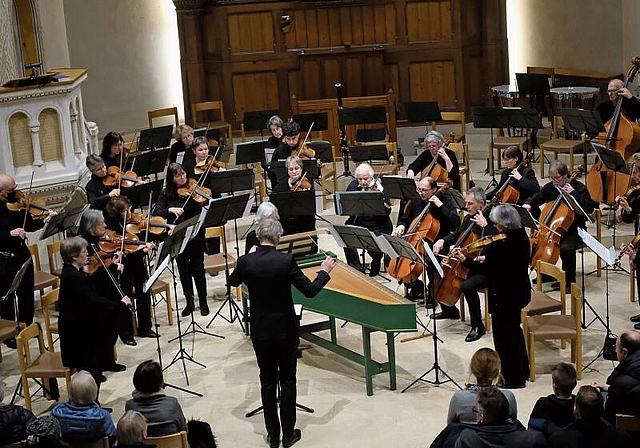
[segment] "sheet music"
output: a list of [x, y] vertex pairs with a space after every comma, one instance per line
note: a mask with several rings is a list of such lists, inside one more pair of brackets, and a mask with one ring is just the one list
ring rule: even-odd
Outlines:
[[444, 276], [444, 272], [440, 264], [437, 260], [435, 255], [431, 249], [428, 245], [426, 241], [422, 240], [422, 243], [428, 256], [439, 275], [442, 279]]
[[143, 289], [143, 293], [147, 293], [168, 265], [170, 260], [170, 256], [168, 254], [164, 259], [156, 268], [152, 274], [149, 278], [145, 283]]
[[382, 235], [374, 235], [374, 238], [377, 244], [383, 252], [387, 255], [392, 259], [398, 257], [398, 255], [386, 238]]
[[250, 214], [253, 203], [252, 201], [247, 201], [245, 208], [243, 212], [242, 217], [245, 217], [249, 215]]
[[603, 245], [595, 238], [582, 228], [578, 227], [578, 233], [586, 245], [598, 256], [603, 260], [610, 266], [614, 266], [616, 255], [616, 249], [612, 246], [608, 249]]

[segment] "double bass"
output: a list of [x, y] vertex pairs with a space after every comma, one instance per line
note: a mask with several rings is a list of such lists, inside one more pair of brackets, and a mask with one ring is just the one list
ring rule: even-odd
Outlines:
[[[612, 118], [605, 124], [606, 134], [599, 134], [597, 138], [605, 141], [606, 147], [619, 153], [625, 161], [640, 148], [640, 126], [628, 118], [622, 111], [623, 97], [619, 96]], [[587, 180], [587, 187], [592, 199], [598, 202], [611, 205], [616, 197], [623, 194], [626, 190], [629, 183], [629, 175], [621, 173], [616, 173], [606, 167], [599, 158], [590, 169]], [[627, 88], [634, 78], [640, 68], [640, 57], [636, 56], [631, 59], [632, 66], [627, 74], [623, 88]]]

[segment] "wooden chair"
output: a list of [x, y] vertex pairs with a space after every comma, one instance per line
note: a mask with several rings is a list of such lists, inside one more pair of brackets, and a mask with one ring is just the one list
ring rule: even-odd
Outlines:
[[[534, 316], [551, 313], [559, 312], [565, 315], [566, 305], [566, 284], [565, 273], [559, 267], [543, 261], [538, 261], [536, 265], [537, 279], [536, 290], [532, 291], [531, 300], [523, 310], [524, 316]], [[541, 280], [544, 274], [552, 277], [560, 283], [559, 295], [557, 299], [543, 291], [543, 284]], [[527, 320], [523, 318], [523, 331], [526, 336], [527, 326]]]
[[540, 163], [540, 179], [544, 178], [544, 169], [545, 151], [552, 152], [554, 153], [554, 159], [557, 159], [560, 153], [569, 154], [569, 173], [573, 172], [574, 168], [574, 153], [580, 150], [586, 150], [587, 146], [583, 140], [570, 140], [560, 136], [559, 128], [563, 126], [563, 121], [561, 116], [554, 116], [554, 124], [551, 139], [541, 144], [539, 157]]
[[328, 191], [326, 187], [326, 181], [332, 178], [333, 184], [333, 188], [332, 192], [335, 193], [338, 187], [337, 182], [337, 167], [334, 155], [334, 149], [328, 141], [312, 141], [307, 143], [308, 147], [315, 150], [317, 159], [322, 161], [323, 165], [322, 166], [319, 181], [321, 186], [323, 201], [323, 209], [326, 209]]
[[469, 154], [469, 147], [467, 143], [449, 143], [448, 148], [455, 152], [457, 158], [459, 162], [459, 172], [461, 179], [464, 179], [464, 182], [461, 182], [461, 188], [463, 192], [468, 190], [470, 187], [471, 176], [471, 172]]
[[[491, 314], [490, 316], [489, 309], [488, 299], [489, 297], [488, 288], [485, 288], [479, 292], [483, 294], [484, 298], [484, 315], [485, 323], [484, 323], [486, 331], [490, 331], [492, 327]], [[460, 320], [465, 322], [466, 318], [466, 309], [465, 311], [466, 304], [466, 300], [462, 294], [459, 302], [460, 304]]]
[[[18, 333], [18, 329], [17, 329], [15, 321], [4, 319], [0, 319], [0, 343], [4, 342], [4, 341], [15, 337]], [[2, 358], [1, 343], [0, 346], [0, 362], [2, 362]], [[24, 324], [21, 323], [21, 328], [24, 328]]]
[[[43, 377], [44, 381], [45, 393], [50, 389], [50, 378], [65, 378], [68, 392], [70, 388], [71, 373], [69, 368], [64, 367], [62, 363], [61, 354], [56, 352], [50, 352], [45, 349], [43, 333], [39, 323], [36, 322], [30, 325], [19, 333], [16, 337], [23, 392], [25, 400], [25, 407], [31, 411], [31, 396], [29, 388], [29, 378], [38, 379]], [[34, 359], [32, 359], [29, 343], [33, 339], [37, 339], [39, 352], [38, 356]]]
[[36, 244], [29, 245], [29, 249], [34, 259], [34, 290], [39, 291], [41, 296], [43, 295], [46, 288], [56, 288], [59, 282], [59, 278], [51, 273], [44, 271], [42, 271], [40, 258], [38, 245]]
[[616, 414], [616, 426], [615, 424], [616, 429], [627, 431], [640, 431], [640, 416], [636, 416], [624, 414]]
[[49, 266], [50, 273], [58, 277], [60, 277], [62, 269], [62, 260], [59, 253], [60, 251], [61, 240], [57, 240], [47, 244], [47, 250]]
[[368, 146], [384, 144], [387, 148], [387, 153], [391, 153], [393, 157], [393, 164], [387, 159], [384, 161], [371, 161], [371, 165], [374, 170], [375, 177], [392, 176], [398, 174], [400, 166], [397, 163], [397, 142], [367, 142], [365, 143], [358, 143], [357, 146]]
[[527, 316], [524, 310], [522, 312], [523, 323], [526, 319], [527, 325], [527, 330], [525, 336], [530, 365], [530, 381], [535, 381], [536, 368], [535, 359], [536, 348], [535, 343], [538, 341], [559, 339], [564, 340], [571, 340], [571, 359], [575, 364], [578, 381], [582, 379], [582, 329], [581, 325], [582, 295], [582, 289], [574, 282], [571, 286], [571, 314], [550, 315], [548, 314], [532, 316]]
[[[168, 282], [158, 279], [153, 284], [150, 291], [152, 296], [152, 310], [155, 314], [155, 308], [158, 303], [163, 300], [166, 302], [167, 308], [167, 314], [169, 325], [171, 326], [174, 324], [173, 315], [172, 301], [171, 286]], [[156, 295], [160, 295], [161, 299], [156, 300]]]
[[432, 122], [431, 125], [433, 130], [437, 130], [438, 123], [441, 124], [449, 124], [454, 123], [460, 125], [460, 133], [451, 133], [449, 137], [452, 137], [454, 142], [459, 143], [466, 143], [466, 119], [464, 111], [450, 111], [446, 112], [442, 111], [441, 114], [442, 120], [438, 122]]
[[[221, 252], [217, 254], [207, 255], [204, 260], [205, 272], [212, 275], [225, 271], [227, 264], [229, 269], [236, 267], [236, 261], [234, 257], [228, 254], [226, 240], [226, 234], [224, 230], [224, 226], [220, 226], [216, 227], [206, 227], [205, 234], [206, 239], [211, 238], [220, 237], [220, 246]], [[236, 289], [236, 299], [241, 300], [241, 288], [239, 285]]]
[[[217, 101], [212, 101], [196, 103], [192, 104], [191, 108], [192, 110], [192, 120], [195, 125], [205, 127], [209, 129], [217, 130], [226, 132], [225, 141], [229, 146], [232, 142], [232, 129], [231, 124], [225, 121], [223, 101], [219, 100]], [[204, 120], [198, 120], [199, 112], [207, 112], [208, 115], [212, 111], [216, 111], [219, 117], [216, 121]]]
[[144, 440], [145, 444], [154, 445], [158, 448], [189, 448], [186, 431], [181, 431], [181, 432], [168, 435], [164, 436], [154, 437], [146, 437]]
[[50, 307], [54, 306], [58, 302], [59, 296], [59, 288], [56, 288], [43, 295], [41, 301], [44, 320], [44, 324], [48, 343], [48, 350], [55, 353], [53, 334], [59, 334], [58, 325], [57, 321], [53, 323], [51, 322]]
[[179, 122], [178, 111], [177, 107], [169, 107], [148, 111], [148, 118], [149, 128], [154, 128], [153, 121], [154, 119], [169, 116], [174, 116], [174, 128], [179, 126]]

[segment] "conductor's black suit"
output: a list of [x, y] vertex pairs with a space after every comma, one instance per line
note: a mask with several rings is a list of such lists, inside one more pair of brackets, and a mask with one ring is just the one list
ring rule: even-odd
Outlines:
[[245, 283], [249, 291], [251, 336], [260, 371], [261, 393], [266, 428], [271, 440], [279, 440], [280, 432], [280, 422], [278, 418], [276, 392], [278, 380], [281, 388], [280, 417], [282, 421], [282, 434], [284, 439], [291, 436], [295, 427], [296, 417], [296, 357], [299, 340], [299, 320], [294, 310], [291, 288], [292, 284], [307, 297], [313, 297], [326, 285], [330, 278], [324, 270], [319, 271], [314, 281], [310, 281], [299, 268], [291, 255], [280, 253], [272, 246], [260, 245], [255, 252], [240, 257], [237, 262], [237, 266], [229, 278], [229, 282], [233, 287]]

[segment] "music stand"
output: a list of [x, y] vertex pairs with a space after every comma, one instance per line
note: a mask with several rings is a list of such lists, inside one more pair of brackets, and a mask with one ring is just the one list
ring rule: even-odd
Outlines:
[[376, 145], [372, 145], [351, 147], [349, 148], [353, 162], [367, 162], [371, 163], [372, 160], [388, 160], [389, 156], [387, 146], [384, 144], [380, 144]]
[[516, 82], [519, 95], [528, 95], [535, 98], [535, 108], [538, 114], [542, 113], [546, 108], [547, 112], [547, 115], [551, 117], [549, 105], [545, 102], [545, 98], [547, 98], [551, 95], [549, 81], [549, 76], [545, 74], [529, 73], [516, 73]]
[[[617, 174], [620, 173], [628, 175], [631, 174], [621, 154], [616, 151], [607, 149], [604, 145], [593, 142], [590, 143], [597, 155], [605, 166], [607, 168], [613, 172], [613, 178], [612, 180], [604, 178], [603, 186], [604, 186], [603, 190], [606, 191], [607, 189], [608, 182], [612, 181], [614, 185], [617, 185]], [[614, 246], [616, 246], [616, 221], [614, 216], [612, 228], [615, 229], [612, 236]], [[616, 198], [611, 198], [603, 197], [605, 204], [612, 204]]]
[[562, 117], [565, 129], [569, 131], [576, 138], [580, 138], [583, 132], [584, 132], [593, 137], [601, 132], [605, 132], [606, 130], [599, 113], [597, 110], [574, 109], [559, 109], [558, 114]]
[[[321, 174], [321, 169], [318, 165], [317, 159], [313, 158], [314, 159], [301, 159], [303, 164], [302, 168], [302, 172], [306, 174], [306, 178], [311, 181], [315, 179], [320, 178]], [[288, 178], [288, 175], [286, 167], [286, 162], [284, 159], [280, 159], [275, 161], [271, 165], [276, 175], [277, 181], [281, 182]]]
[[263, 139], [264, 138], [263, 133], [264, 130], [268, 130], [268, 122], [271, 117], [279, 114], [279, 110], [262, 110], [258, 111], [245, 111], [243, 118], [243, 127], [244, 131], [260, 131], [260, 138]]
[[314, 190], [306, 190], [308, 191], [273, 193], [270, 195], [269, 200], [275, 205], [278, 210], [281, 220], [287, 219], [300, 216], [316, 215], [315, 194]]
[[90, 206], [87, 205], [67, 211], [62, 211], [58, 214], [52, 217], [45, 225], [39, 239], [41, 241], [58, 233], [62, 233], [76, 226], [78, 221], [84, 212]]
[[536, 221], [531, 214], [530, 211], [523, 207], [515, 204], [509, 204], [517, 211], [520, 216], [523, 227], [531, 228], [538, 231], [539, 227]]
[[429, 122], [440, 121], [442, 120], [441, 112], [437, 101], [430, 101], [426, 102], [405, 102], [404, 104], [407, 120], [411, 123], [421, 123], [425, 124], [427, 133], [429, 129]]
[[156, 175], [160, 172], [164, 171], [170, 152], [170, 148], [161, 149], [152, 151], [146, 151], [141, 154], [132, 157], [132, 170], [134, 166], [136, 174], [141, 177], [145, 177], [153, 174]]
[[[226, 242], [225, 224], [230, 220], [236, 220], [244, 216], [248, 210], [250, 194], [245, 194], [238, 196], [231, 196], [215, 199], [211, 202], [203, 225], [206, 227], [222, 227], [223, 238]], [[244, 316], [243, 312], [236, 302], [231, 296], [231, 287], [229, 281], [229, 263], [226, 246], [222, 254], [225, 262], [226, 294], [226, 298], [206, 326], [208, 329], [218, 315], [230, 324], [237, 319], [243, 332], [245, 331], [243, 320]], [[221, 313], [227, 303], [229, 306], [229, 319]]]
[[208, 141], [215, 140], [216, 142], [220, 142], [220, 129], [209, 129], [205, 127], [194, 129], [193, 134], [194, 138], [201, 136], [205, 137]]
[[162, 179], [151, 182], [139, 184], [127, 189], [126, 195], [130, 202], [132, 208], [135, 209], [139, 207], [142, 208], [143, 205], [147, 205], [149, 201], [149, 197], [151, 194], [151, 202], [155, 203], [163, 188], [164, 180]]
[[236, 165], [241, 165], [255, 163], [262, 163], [265, 158], [265, 148], [268, 140], [261, 140], [259, 141], [254, 141], [242, 143], [238, 143], [236, 146]]
[[328, 130], [328, 112], [322, 112], [320, 113], [314, 113], [294, 114], [292, 119], [299, 124], [302, 130], [308, 130], [313, 122], [313, 127], [312, 131], [324, 131]]
[[385, 176], [380, 179], [383, 187], [385, 196], [390, 199], [401, 199], [402, 201], [406, 201], [416, 196], [416, 184], [415, 180], [409, 178], [393, 176]]
[[137, 148], [138, 151], [154, 150], [157, 148], [164, 148], [170, 146], [170, 144], [173, 132], [173, 125], [167, 125], [163, 126], [141, 130], [140, 133]]

